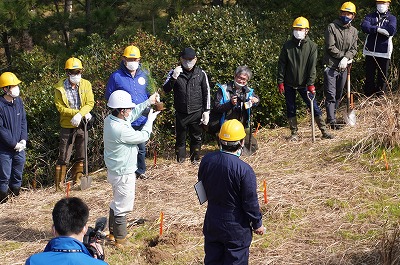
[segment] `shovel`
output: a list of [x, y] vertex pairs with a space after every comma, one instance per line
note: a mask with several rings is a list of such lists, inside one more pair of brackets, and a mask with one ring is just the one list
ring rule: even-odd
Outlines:
[[84, 174], [81, 178], [81, 190], [85, 190], [91, 187], [92, 177], [88, 175], [88, 150], [87, 152], [88, 146], [88, 138], [87, 125], [88, 121], [84, 117], [82, 121], [83, 122], [84, 128], [84, 139], [85, 157], [85, 170]]
[[344, 121], [345, 119], [346, 124], [352, 127], [356, 125], [356, 114], [354, 108], [353, 94], [351, 94], [351, 86], [350, 78], [351, 64], [349, 64], [347, 68], [347, 108], [346, 112], [344, 116]]
[[314, 103], [313, 105], [314, 101], [316, 95], [311, 93], [312, 92], [307, 91], [307, 96], [310, 101], [311, 107], [310, 105], [311, 113], [311, 121], [312, 137], [312, 141], [314, 144], [315, 140], [315, 128], [314, 111], [314, 107], [313, 109]]

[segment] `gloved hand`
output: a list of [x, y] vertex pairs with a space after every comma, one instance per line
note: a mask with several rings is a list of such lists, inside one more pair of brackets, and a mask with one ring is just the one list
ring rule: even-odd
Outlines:
[[156, 92], [149, 97], [151, 105], [152, 104], [156, 104], [154, 103], [159, 102], [159, 98], [160, 98], [159, 94]]
[[84, 115], [86, 116], [84, 116], [87, 122], [88, 121], [92, 118], [92, 116], [90, 112], [86, 114]]
[[180, 74], [183, 70], [182, 71], [182, 66], [177, 66], [174, 70], [172, 76], [174, 79], [177, 79]]
[[377, 31], [378, 33], [386, 36], [389, 37], [389, 32], [385, 29], [381, 28], [377, 28]]
[[148, 116], [147, 115], [148, 122], [152, 122], [153, 123], [157, 116], [160, 112], [161, 111], [158, 111], [154, 112], [153, 109], [150, 109]]
[[346, 69], [348, 62], [348, 58], [344, 57], [343, 57], [339, 63], [338, 66], [339, 69], [342, 70]]
[[209, 121], [209, 117], [210, 113], [209, 111], [206, 111], [202, 113], [202, 117], [200, 121], [200, 124], [208, 125]]
[[71, 123], [74, 127], [78, 127], [81, 121], [82, 117], [82, 116], [79, 112], [71, 119], [70, 123], [71, 121]]
[[282, 94], [284, 93], [284, 83], [279, 83], [278, 86], [279, 93]]
[[307, 89], [310, 93], [315, 94], [316, 90], [315, 91], [315, 86], [314, 85], [310, 85], [306, 87], [308, 88]]
[[15, 150], [19, 152], [23, 151], [26, 147], [26, 141], [24, 140], [20, 140], [22, 141], [18, 142], [14, 148]]

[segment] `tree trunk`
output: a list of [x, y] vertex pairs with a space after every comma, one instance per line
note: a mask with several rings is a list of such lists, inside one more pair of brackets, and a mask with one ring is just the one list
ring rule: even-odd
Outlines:
[[69, 48], [70, 46], [70, 33], [69, 24], [69, 20], [71, 17], [72, 12], [73, 8], [72, 4], [72, 0], [65, 0], [64, 9], [64, 16], [66, 19], [66, 20], [63, 25], [63, 32], [65, 40], [66, 47]]
[[85, 7], [86, 25], [86, 35], [89, 36], [91, 35], [92, 31], [91, 13], [91, 0], [86, 0]]
[[7, 32], [3, 32], [2, 35], [2, 41], [5, 52], [6, 57], [7, 61], [7, 67], [5, 68], [9, 68], [11, 65], [11, 61], [12, 61], [10, 45], [10, 40], [9, 36]]

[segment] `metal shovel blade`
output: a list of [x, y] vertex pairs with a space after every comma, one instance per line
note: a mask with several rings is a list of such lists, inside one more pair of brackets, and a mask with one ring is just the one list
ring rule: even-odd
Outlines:
[[89, 188], [90, 188], [92, 180], [92, 176], [82, 176], [81, 179], [81, 186], [80, 184], [81, 190], [85, 190]]
[[346, 124], [352, 127], [356, 125], [356, 115], [355, 110], [350, 110], [348, 113], [347, 109], [344, 114], [344, 119]]

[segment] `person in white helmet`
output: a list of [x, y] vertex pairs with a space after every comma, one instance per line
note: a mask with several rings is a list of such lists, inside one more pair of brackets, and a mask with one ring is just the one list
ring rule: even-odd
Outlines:
[[113, 111], [104, 119], [104, 129], [103, 133], [104, 149], [104, 158], [107, 169], [107, 180], [112, 186], [113, 194], [113, 198], [110, 204], [109, 217], [109, 226], [110, 234], [108, 238], [115, 243], [116, 247], [123, 247], [128, 244], [127, 221], [126, 214], [133, 210], [135, 194], [135, 189], [137, 162], [138, 144], [145, 142], [150, 138], [153, 123], [159, 112], [154, 112], [151, 108], [146, 122], [141, 130], [136, 130], [130, 125], [133, 121], [141, 116], [143, 111], [156, 101], [159, 96], [158, 93], [154, 93], [145, 101], [137, 105], [133, 103], [130, 94], [123, 90], [116, 90], [110, 96], [107, 105]]

